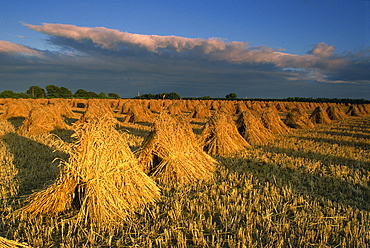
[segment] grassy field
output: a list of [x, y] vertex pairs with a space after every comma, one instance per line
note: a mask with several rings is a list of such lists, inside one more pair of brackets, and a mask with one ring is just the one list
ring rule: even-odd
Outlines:
[[[101, 228], [82, 224], [76, 221], [73, 211], [69, 211], [57, 216], [42, 216], [30, 218], [25, 215], [17, 215], [13, 213], [25, 204], [26, 196], [53, 183], [59, 174], [58, 159], [68, 160], [65, 144], [70, 142], [71, 131], [54, 131], [53, 135], [21, 136], [13, 128], [20, 126], [22, 119], [16, 118], [9, 119], [10, 127], [5, 123], [2, 127], [7, 130], [0, 139], [0, 157], [1, 161], [0, 176], [0, 236], [36, 247], [370, 247], [370, 116], [366, 117], [353, 117], [326, 125], [317, 125], [314, 129], [294, 130], [283, 136], [279, 136], [264, 146], [257, 146], [238, 156], [228, 157], [215, 157], [219, 162], [214, 178], [210, 181], [169, 187], [160, 184], [161, 196], [154, 205], [148, 205], [131, 215], [128, 220], [113, 226]], [[149, 125], [125, 123], [118, 129], [130, 131], [121, 135], [129, 135], [129, 144], [132, 150], [136, 150], [150, 131]], [[191, 123], [194, 131], [198, 136], [207, 119], [193, 119]]]

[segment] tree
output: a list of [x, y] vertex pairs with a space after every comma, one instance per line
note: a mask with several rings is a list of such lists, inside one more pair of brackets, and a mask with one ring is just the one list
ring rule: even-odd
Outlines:
[[15, 98], [19, 95], [18, 94], [10, 90], [6, 90], [0, 93], [0, 98]]
[[75, 92], [74, 97], [79, 98], [87, 98], [89, 97], [89, 93], [85, 90], [81, 89], [79, 89]]
[[99, 95], [97, 93], [93, 92], [88, 92], [88, 98], [99, 98]]
[[168, 99], [177, 100], [181, 98], [179, 94], [175, 92], [171, 92], [171, 93], [166, 94]]
[[204, 100], [208, 100], [213, 99], [209, 96], [201, 96], [203, 97], [199, 97], [199, 99]]
[[63, 98], [69, 98], [73, 97], [72, 90], [71, 92], [68, 88], [64, 87], [62, 87], [60, 88], [61, 92]]
[[118, 94], [114, 93], [108, 93], [108, 97], [116, 99], [119, 99], [120, 97]]
[[144, 94], [140, 96], [137, 96], [134, 98], [139, 99], [179, 99], [181, 98], [179, 94], [175, 92], [170, 92], [172, 93], [160, 93], [155, 95], [148, 93], [150, 94]]
[[237, 94], [235, 93], [230, 93], [225, 96], [227, 99], [236, 99], [237, 98]]
[[16, 93], [16, 97], [19, 98], [31, 98], [31, 96], [29, 94], [25, 93]]
[[103, 92], [101, 92], [98, 96], [100, 97], [98, 98], [105, 99], [107, 98], [107, 95]]
[[47, 91], [47, 96], [50, 97], [57, 98], [61, 98], [62, 96], [62, 92], [60, 88], [54, 85], [49, 85], [45, 87]]
[[32, 97], [35, 98], [44, 98], [46, 95], [45, 90], [38, 86], [31, 86], [27, 91], [26, 93]]

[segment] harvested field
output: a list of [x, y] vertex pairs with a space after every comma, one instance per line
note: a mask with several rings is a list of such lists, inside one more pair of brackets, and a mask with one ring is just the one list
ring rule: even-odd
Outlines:
[[[80, 209], [69, 208], [57, 215], [41, 214], [32, 217], [17, 210], [27, 206], [26, 198], [36, 192], [45, 192], [63, 172], [63, 164], [57, 161], [70, 161], [79, 157], [71, 157], [71, 147], [75, 141], [70, 136], [78, 131], [76, 124], [69, 124], [69, 129], [54, 130], [38, 135], [30, 135], [18, 131], [23, 121], [17, 113], [6, 115], [6, 109], [0, 125], [0, 218], [0, 243], [17, 247], [368, 247], [370, 240], [370, 118], [363, 110], [359, 116], [352, 112], [364, 109], [368, 106], [354, 106], [343, 112], [353, 111], [342, 120], [333, 120], [327, 124], [319, 124], [301, 129], [289, 128], [289, 132], [283, 132], [267, 142], [252, 146], [236, 156], [216, 155], [212, 158], [218, 161], [212, 178], [183, 184], [163, 184], [153, 178], [160, 190], [160, 195], [153, 204], [138, 204], [137, 210], [127, 213], [126, 217], [111, 225], [81, 221]], [[122, 110], [122, 103], [110, 105], [116, 121], [118, 131], [113, 133], [126, 141], [132, 152], [139, 151], [144, 142], [153, 130], [151, 122], [124, 122], [128, 112]], [[220, 108], [226, 109], [222, 102], [184, 102], [183, 118], [193, 130], [195, 138], [200, 138], [202, 130], [210, 119], [207, 115], [192, 119], [192, 112], [199, 103], [213, 114]], [[89, 186], [101, 179], [98, 174], [87, 177], [76, 170], [71, 172], [81, 185]], [[169, 150], [168, 159], [174, 159], [171, 155], [176, 152], [177, 144], [162, 146], [163, 139], [158, 139], [153, 145], [152, 152], [163, 152], [161, 146]], [[306, 104], [299, 106], [302, 115], [309, 116], [318, 105], [325, 111], [331, 104]], [[274, 104], [281, 117], [299, 105], [293, 103], [279, 102]], [[77, 121], [88, 110], [76, 106], [79, 101], [69, 102]], [[271, 104], [254, 103], [244, 105], [258, 112], [268, 108]], [[238, 119], [237, 111], [227, 111], [234, 123]], [[129, 168], [121, 167], [123, 181], [130, 172]], [[116, 173], [117, 169], [105, 166], [104, 174], [110, 177], [110, 170]], [[237, 109], [238, 104], [227, 101], [227, 109]], [[123, 183], [113, 183], [109, 186], [115, 190], [114, 185], [123, 188]], [[127, 194], [121, 198], [131, 197], [128, 191], [119, 191]], [[171, 173], [167, 173], [166, 180], [171, 180]], [[90, 202], [96, 199], [92, 196], [85, 201]], [[130, 100], [130, 106], [135, 105], [135, 100]], [[112, 159], [122, 153], [117, 151]], [[186, 160], [181, 160], [182, 164], [186, 165]], [[154, 112], [154, 116], [158, 117], [159, 113]], [[102, 152], [92, 147], [93, 151]], [[25, 105], [35, 105], [21, 102]]]

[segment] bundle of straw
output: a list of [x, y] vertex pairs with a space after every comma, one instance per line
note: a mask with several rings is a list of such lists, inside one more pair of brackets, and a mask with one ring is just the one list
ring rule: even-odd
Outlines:
[[262, 112], [263, 106], [262, 108], [263, 103], [261, 102], [251, 102], [251, 106], [250, 109], [254, 110], [256, 112]]
[[77, 126], [86, 122], [96, 122], [97, 120], [104, 119], [114, 124], [118, 124], [118, 120], [114, 117], [114, 113], [112, 109], [109, 107], [103, 104], [92, 104], [88, 105], [87, 109], [77, 122], [73, 124]]
[[310, 119], [312, 123], [317, 124], [327, 124], [331, 123], [331, 120], [328, 115], [327, 112], [322, 109], [321, 106], [319, 106], [315, 108], [315, 109], [312, 113], [309, 118]]
[[130, 106], [132, 107], [128, 110], [127, 115], [124, 121], [125, 122], [133, 123], [142, 122], [153, 122], [154, 118], [154, 116], [152, 112], [146, 107], [140, 104], [135, 104], [137, 105]]
[[218, 110], [221, 111], [222, 111], [231, 115], [235, 114], [236, 110], [236, 108], [233, 102], [231, 101], [222, 101], [219, 106]]
[[27, 212], [32, 215], [43, 214], [56, 214], [69, 209], [75, 204], [78, 209], [78, 220], [95, 224], [111, 224], [115, 222], [125, 220], [131, 213], [144, 204], [154, 202], [159, 196], [159, 190], [154, 181], [141, 170], [137, 160], [131, 151], [124, 136], [114, 129], [113, 125], [105, 119], [97, 119], [92, 122], [83, 123], [76, 131], [76, 140], [72, 145], [68, 162], [63, 162], [60, 177], [53, 185], [42, 191], [32, 194], [29, 198], [29, 203], [19, 211]]
[[152, 130], [148, 137], [144, 140], [142, 147], [138, 150], [137, 155], [141, 164], [146, 172], [164, 184], [171, 184], [178, 183], [183, 184], [193, 182], [197, 180], [206, 180], [210, 178], [215, 170], [216, 161], [203, 151], [196, 140], [195, 136], [192, 131], [190, 124], [183, 119], [172, 116], [166, 111], [162, 111], [155, 122]]
[[198, 100], [187, 100], [186, 102], [186, 106], [188, 111], [193, 111], [196, 105], [197, 105], [201, 102]]
[[15, 128], [14, 127], [9, 121], [4, 119], [0, 119], [0, 135], [4, 135], [8, 133], [13, 133], [15, 132]]
[[24, 118], [28, 117], [29, 113], [33, 106], [32, 102], [30, 100], [20, 99], [10, 99], [12, 100], [7, 100], [7, 101], [4, 105], [4, 112], [0, 117], [0, 118], [5, 119], [11, 118], [14, 117], [24, 117]]
[[311, 121], [304, 113], [304, 112], [297, 108], [293, 109], [287, 114], [285, 121], [284, 119], [284, 124], [285, 124], [289, 127], [297, 129], [314, 128], [314, 124]]
[[161, 111], [163, 104], [163, 100], [150, 100], [148, 106], [148, 108], [150, 111], [159, 113]]
[[370, 104], [360, 104], [359, 107], [364, 114], [366, 115], [370, 114]]
[[326, 110], [326, 112], [328, 116], [331, 120], [342, 120], [346, 118], [347, 118], [347, 116], [344, 111], [344, 110], [337, 106], [333, 105], [331, 106], [329, 106]]
[[270, 140], [274, 138], [274, 136], [263, 124], [261, 119], [258, 115], [257, 113], [253, 114], [252, 110], [247, 110], [243, 112], [239, 115], [239, 116], [236, 124], [239, 132], [244, 138], [249, 143], [253, 145], [264, 145]]
[[243, 112], [248, 109], [248, 108], [244, 102], [238, 102], [236, 105], [236, 113], [234, 114], [238, 114], [237, 115], [242, 113]]
[[74, 99], [71, 101], [72, 107], [73, 108], [82, 108], [82, 109], [86, 108], [88, 104], [88, 100], [86, 99]]
[[233, 120], [230, 115], [222, 111], [218, 111], [213, 115], [205, 125], [202, 132], [200, 139], [200, 143], [204, 151], [211, 155], [228, 156], [232, 156], [247, 149], [251, 148], [251, 145], [240, 135], [236, 126]]
[[23, 244], [12, 240], [7, 239], [3, 237], [0, 237], [0, 247], [3, 248], [33, 248], [29, 246], [27, 244]]
[[218, 110], [220, 106], [220, 101], [216, 100], [213, 100], [211, 103], [210, 109], [213, 110]]
[[181, 106], [175, 102], [176, 103], [173, 103], [167, 107], [168, 112], [172, 115], [176, 116], [177, 115], [184, 117], [184, 115], [182, 111], [181, 110]]
[[261, 118], [263, 123], [266, 128], [270, 130], [273, 134], [280, 135], [284, 134], [290, 131], [288, 127], [284, 124], [279, 115], [277, 111], [276, 111], [271, 108], [265, 108], [261, 114]]
[[205, 104], [199, 103], [201, 104], [196, 105], [193, 111], [191, 112], [190, 117], [193, 118], [207, 118], [211, 116], [212, 115], [209, 106], [208, 108]]
[[137, 104], [139, 103], [136, 103], [132, 100], [127, 101], [127, 100], [123, 102], [122, 101], [120, 114], [127, 114], [130, 109]]
[[58, 129], [63, 129], [67, 130], [71, 128], [65, 123], [65, 122], [62, 116], [58, 112], [54, 105], [41, 105], [30, 110], [29, 116], [25, 120], [18, 130], [19, 134], [26, 134], [37, 135], [47, 133], [53, 130]]
[[57, 112], [59, 114], [65, 117], [70, 118], [77, 118], [77, 115], [72, 110], [71, 104], [69, 103], [67, 99], [59, 99], [52, 102], [51, 105], [54, 105]]
[[362, 116], [366, 115], [366, 114], [362, 112], [360, 108], [359, 109], [358, 105], [351, 105], [346, 112], [347, 115], [350, 116]]

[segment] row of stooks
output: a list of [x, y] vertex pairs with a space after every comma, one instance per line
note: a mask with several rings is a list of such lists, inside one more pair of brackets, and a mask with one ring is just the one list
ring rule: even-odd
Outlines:
[[204, 101], [196, 100], [154, 100], [122, 99], [118, 100], [98, 99], [0, 99], [0, 112], [6, 112], [7, 117], [27, 117], [30, 110], [34, 107], [42, 105], [54, 105], [59, 106], [59, 110], [71, 112], [67, 110], [77, 108], [84, 111], [89, 105], [104, 105], [120, 114], [125, 114], [134, 108], [143, 107], [145, 112], [154, 112], [158, 113], [163, 109], [167, 109], [171, 112], [180, 113], [184, 112], [191, 113], [189, 116], [195, 118], [200, 118], [209, 117], [212, 115], [210, 110], [222, 110], [230, 112], [232, 114], [239, 114], [246, 109], [251, 109], [259, 112], [264, 109], [269, 108], [279, 112], [288, 112], [296, 108], [305, 111], [311, 111], [319, 106], [325, 109], [331, 106], [334, 106], [344, 110], [345, 112], [352, 111], [351, 115], [360, 115], [369, 111], [368, 104], [352, 104], [352, 105], [328, 103], [300, 102], [286, 102], [282, 101], [276, 102], [252, 101], [241, 101], [211, 100]]
[[[116, 125], [120, 123], [115, 116], [112, 108], [99, 104], [90, 104], [81, 117], [71, 125], [66, 124], [62, 116], [76, 119], [76, 115], [67, 104], [47, 104], [31, 108], [27, 117], [17, 131], [10, 124], [6, 125], [9, 111], [4, 111], [2, 123], [2, 133], [15, 131], [22, 135], [26, 135], [58, 129], [74, 129], [74, 141], [68, 145], [69, 160], [61, 162], [61, 172], [54, 184], [29, 196], [25, 206], [13, 213], [20, 216], [56, 215], [71, 210], [76, 210], [76, 220], [100, 226], [110, 225], [115, 222], [124, 220], [132, 213], [143, 205], [155, 202], [161, 194], [157, 183], [162, 185], [185, 184], [200, 180], [210, 180], [218, 162], [209, 155], [232, 156], [249, 149], [254, 145], [263, 145], [275, 136], [289, 132], [289, 127], [298, 128], [312, 127], [317, 123], [328, 123], [332, 120], [346, 118], [355, 111], [365, 114], [370, 114], [368, 106], [344, 109], [338, 105], [319, 106], [308, 116], [305, 111], [295, 108], [290, 111], [283, 122], [277, 111], [271, 108], [262, 108], [260, 112], [247, 108], [240, 112], [238, 119], [235, 123], [229, 109], [220, 107], [208, 120], [203, 129], [202, 134], [198, 137], [194, 134], [189, 119], [182, 113], [172, 114], [168, 104], [166, 110], [163, 106], [154, 122], [152, 130], [141, 146], [134, 154], [128, 145], [127, 136], [116, 130]], [[127, 110], [127, 120], [133, 110], [138, 107], [133, 106]]]
[[[55, 123], [55, 128], [68, 129], [64, 121], [57, 117], [49, 114], [45, 116], [51, 120], [36, 117], [46, 115], [43, 113], [48, 113], [55, 112], [55, 115], [60, 115], [69, 118], [79, 118], [71, 109], [79, 110], [85, 112], [91, 106], [97, 105], [106, 107], [104, 111], [115, 117], [127, 116], [123, 122], [153, 122], [155, 115], [152, 113], [158, 113], [163, 109], [167, 109], [171, 114], [183, 116], [185, 112], [187, 117], [194, 118], [208, 118], [212, 116], [211, 110], [221, 110], [231, 115], [240, 114], [246, 110], [253, 110], [259, 113], [269, 111], [275, 111], [281, 113], [289, 113], [285, 121], [288, 126], [295, 128], [300, 128], [311, 127], [316, 123], [327, 123], [331, 120], [340, 120], [349, 116], [360, 116], [370, 114], [370, 104], [365, 104], [351, 105], [324, 103], [300, 102], [278, 102], [246, 101], [222, 101], [176, 100], [131, 100], [127, 99], [113, 100], [89, 99], [91, 100], [74, 99], [0, 99], [0, 118], [6, 119], [14, 117], [21, 117], [34, 120], [35, 127], [39, 121], [40, 130], [34, 129], [35, 134], [42, 131], [47, 128], [53, 130], [52, 126], [48, 127], [48, 123]], [[320, 110], [316, 110], [311, 115], [321, 115], [322, 110], [326, 109], [329, 118], [319, 119], [311, 117], [312, 124], [308, 121], [304, 120], [296, 122], [304, 117], [315, 108]], [[47, 132], [51, 130], [44, 130]]]

